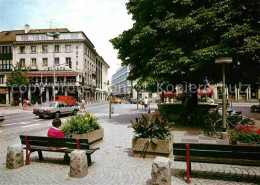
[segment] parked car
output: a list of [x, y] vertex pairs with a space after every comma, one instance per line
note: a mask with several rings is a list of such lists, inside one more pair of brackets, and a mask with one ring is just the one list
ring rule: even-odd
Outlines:
[[121, 105], [122, 101], [122, 100], [116, 98], [112, 98], [114, 99], [111, 99], [111, 103], [115, 103], [114, 104], [120, 103]]
[[[129, 102], [132, 104], [136, 104], [137, 102], [137, 98], [133, 99], [132, 98]], [[141, 104], [142, 100], [142, 98], [139, 98], [138, 101], [139, 104]]]
[[5, 119], [3, 114], [0, 114], [0, 123], [2, 123]]
[[[58, 101], [67, 102], [67, 104], [71, 105], [75, 105], [76, 101], [76, 99], [72, 96], [58, 95], [56, 95], [55, 98], [56, 100], [54, 101]], [[53, 99], [53, 95], [51, 98], [51, 101], [53, 101], [54, 97]]]
[[33, 109], [33, 114], [34, 114], [40, 118], [44, 118], [45, 116], [49, 117], [53, 117], [58, 118], [60, 117], [60, 115], [70, 114], [72, 115], [76, 115], [79, 110], [77, 106], [71, 106], [65, 102], [45, 102], [41, 107]]
[[250, 111], [251, 112], [260, 112], [260, 104], [258, 105], [252, 105]]

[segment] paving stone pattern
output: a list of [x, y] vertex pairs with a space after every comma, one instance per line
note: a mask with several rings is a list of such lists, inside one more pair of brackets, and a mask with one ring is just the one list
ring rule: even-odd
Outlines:
[[[125, 115], [122, 107], [120, 116], [114, 116], [112, 120], [105, 119], [105, 116], [100, 120], [101, 124], [105, 131], [105, 135], [103, 140], [92, 146], [101, 148], [95, 152], [92, 156], [93, 165], [88, 168], [88, 175], [83, 178], [76, 179], [69, 177], [69, 165], [63, 162], [63, 154], [43, 152], [44, 162], [39, 162], [36, 153], [31, 154], [31, 162], [29, 166], [24, 166], [18, 169], [10, 170], [5, 167], [6, 152], [8, 145], [20, 143], [19, 135], [15, 134], [2, 133], [0, 136], [0, 184], [77, 184], [100, 185], [140, 185], [151, 184], [151, 174], [152, 164], [154, 159], [150, 158], [143, 159], [132, 156], [131, 143], [133, 132], [132, 128], [127, 128], [129, 120], [133, 119], [138, 114], [133, 114], [134, 106], [132, 110], [125, 110]], [[231, 165], [212, 164], [200, 163], [193, 163], [192, 166], [193, 173], [191, 177], [192, 184], [223, 184], [227, 185], [236, 184], [260, 184], [260, 167]], [[218, 139], [214, 139], [198, 134], [193, 135], [187, 131], [176, 130], [174, 133], [174, 141], [179, 142], [191, 141], [204, 143], [207, 142], [218, 143]], [[185, 184], [186, 174], [186, 163], [174, 161], [171, 168], [172, 180], [172, 184], [176, 185]], [[20, 130], [19, 134], [39, 135], [46, 135], [48, 129], [51, 125], [49, 124], [43, 129], [33, 131]]]

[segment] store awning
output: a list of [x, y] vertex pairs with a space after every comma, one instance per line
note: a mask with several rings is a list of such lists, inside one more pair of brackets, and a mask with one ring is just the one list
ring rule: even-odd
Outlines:
[[213, 95], [213, 89], [209, 88], [207, 89], [199, 89], [197, 92], [198, 95]]
[[0, 94], [6, 94], [7, 93], [6, 88], [0, 88]]

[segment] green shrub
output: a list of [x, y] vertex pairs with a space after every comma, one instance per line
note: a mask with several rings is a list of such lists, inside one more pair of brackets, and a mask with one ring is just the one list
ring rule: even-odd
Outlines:
[[158, 112], [156, 112], [152, 114], [149, 113], [144, 115], [143, 113], [140, 118], [136, 118], [136, 121], [131, 121], [133, 129], [134, 129], [135, 136], [133, 137], [138, 138], [149, 138], [154, 139], [152, 138], [167, 140], [171, 138], [172, 136], [169, 130], [170, 126], [171, 128], [173, 124], [171, 123]]
[[74, 134], [83, 134], [88, 133], [101, 128], [100, 124], [97, 121], [97, 117], [94, 117], [93, 114], [85, 113], [84, 115], [80, 115], [69, 117], [69, 119], [67, 119], [66, 123], [61, 129], [65, 135]]
[[229, 131], [229, 140], [230, 144], [244, 143], [255, 144], [260, 144], [260, 129], [256, 129], [254, 126], [250, 125], [237, 125], [235, 128]]

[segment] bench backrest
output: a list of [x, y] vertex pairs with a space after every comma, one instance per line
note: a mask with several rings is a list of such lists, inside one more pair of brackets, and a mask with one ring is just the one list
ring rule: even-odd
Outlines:
[[252, 145], [245, 146], [237, 145], [230, 145], [210, 144], [200, 144], [178, 143], [174, 143], [173, 146], [173, 155], [178, 156], [186, 156], [186, 144], [189, 144], [190, 152], [190, 156], [199, 157], [205, 157], [220, 158], [239, 159], [256, 160], [260, 160], [260, 146]]
[[27, 145], [27, 141], [30, 146], [34, 146], [51, 147], [64, 147], [72, 149], [79, 149], [80, 146], [80, 149], [89, 149], [88, 139], [84, 139], [68, 138], [56, 138], [52, 137], [36, 136], [28, 136], [20, 135], [21, 142], [23, 145]]

